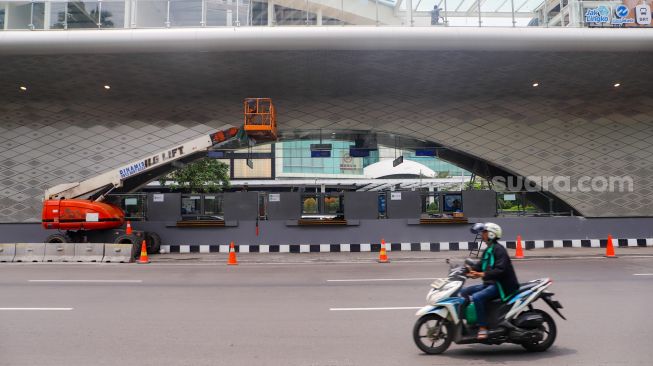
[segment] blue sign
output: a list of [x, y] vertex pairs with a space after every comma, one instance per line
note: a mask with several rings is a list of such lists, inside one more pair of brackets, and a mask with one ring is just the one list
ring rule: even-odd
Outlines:
[[610, 19], [609, 18], [610, 11], [607, 7], [603, 6], [599, 6], [599, 7], [591, 9], [587, 9], [585, 15], [585, 23], [608, 23]]
[[629, 15], [630, 11], [629, 8], [625, 5], [621, 4], [623, 5], [618, 5], [615, 9], [615, 13], [616, 17], [612, 19], [612, 20], [611, 24], [616, 25], [622, 25], [626, 24], [635, 23], [635, 19], [633, 18], [625, 18]]
[[629, 12], [628, 8], [624, 5], [620, 5], [616, 7], [615, 12], [616, 15], [621, 18], [626, 17], [629, 13]]
[[329, 150], [312, 150], [311, 153], [311, 157], [314, 158], [327, 158], [331, 157], [331, 151]]
[[139, 162], [119, 170], [119, 172], [121, 179], [123, 179], [142, 171], [146, 168], [145, 162]]

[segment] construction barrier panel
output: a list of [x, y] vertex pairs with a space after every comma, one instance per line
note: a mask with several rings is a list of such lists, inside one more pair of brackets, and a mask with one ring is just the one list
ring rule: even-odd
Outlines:
[[45, 243], [45, 255], [43, 261], [46, 262], [70, 262], [74, 261], [75, 253], [75, 248], [76, 244], [72, 243]]
[[75, 243], [75, 252], [74, 261], [79, 262], [102, 262], [104, 254], [104, 243]]
[[17, 243], [16, 246], [15, 253], [14, 262], [39, 262], [43, 261], [45, 254], [45, 243]]
[[16, 244], [0, 244], [0, 262], [11, 262], [13, 261], [15, 256]]
[[103, 262], [122, 263], [128, 263], [133, 262], [134, 256], [133, 257], [134, 244], [104, 244], [104, 255]]

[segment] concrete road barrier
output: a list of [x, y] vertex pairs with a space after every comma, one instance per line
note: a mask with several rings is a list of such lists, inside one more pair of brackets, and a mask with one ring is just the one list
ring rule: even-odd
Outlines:
[[131, 244], [104, 244], [104, 255], [103, 262], [124, 263], [128, 263], [133, 262], [133, 252], [134, 246]]
[[75, 243], [75, 252], [74, 261], [79, 262], [102, 262], [104, 254], [104, 243]]
[[46, 262], [70, 262], [74, 261], [75, 253], [75, 248], [76, 244], [72, 243], [46, 243], [45, 248], [45, 255], [43, 261]]
[[17, 243], [16, 246], [15, 253], [14, 262], [39, 262], [43, 261], [45, 254], [45, 243]]
[[12, 243], [13, 244], [0, 244], [0, 262], [11, 262], [13, 261], [15, 256], [16, 244]]

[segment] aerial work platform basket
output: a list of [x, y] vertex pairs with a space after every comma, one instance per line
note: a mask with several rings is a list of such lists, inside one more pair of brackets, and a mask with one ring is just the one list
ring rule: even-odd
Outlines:
[[273, 104], [271, 98], [246, 98], [244, 101], [244, 129], [247, 135], [258, 141], [273, 141], [277, 140], [276, 112]]

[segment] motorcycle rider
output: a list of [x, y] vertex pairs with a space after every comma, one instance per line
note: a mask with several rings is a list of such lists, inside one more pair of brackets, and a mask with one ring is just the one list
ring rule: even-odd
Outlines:
[[519, 284], [509, 256], [506, 249], [498, 242], [502, 235], [502, 230], [499, 225], [492, 223], [486, 223], [484, 224], [475, 224], [471, 231], [474, 233], [482, 232], [482, 239], [487, 246], [483, 253], [481, 261], [476, 265], [471, 267], [467, 276], [471, 278], [482, 278], [484, 284], [471, 286], [465, 288], [461, 290], [461, 296], [471, 301], [473, 301], [476, 309], [479, 328], [477, 339], [484, 340], [488, 338], [488, 332], [485, 308], [486, 304], [491, 300], [500, 297], [504, 300], [519, 289]]

